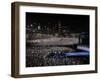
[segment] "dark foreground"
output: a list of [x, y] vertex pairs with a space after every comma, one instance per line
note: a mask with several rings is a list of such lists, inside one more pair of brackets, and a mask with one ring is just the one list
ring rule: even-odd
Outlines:
[[26, 67], [33, 67], [48, 66], [53, 66], [68, 65], [76, 65], [89, 64], [89, 55], [85, 55], [81, 56], [77, 55], [79, 56], [67, 56], [66, 54], [70, 52], [77, 52], [75, 53], [80, 52], [84, 52], [79, 50], [76, 51], [71, 48], [66, 48], [65, 50], [65, 47], [61, 48], [57, 47], [55, 47], [55, 51], [54, 49], [53, 51], [54, 47], [52, 48], [50, 47], [46, 47], [42, 48], [44, 47], [38, 47], [36, 48], [32, 47], [34, 48], [29, 49], [31, 48], [27, 48], [26, 55]]

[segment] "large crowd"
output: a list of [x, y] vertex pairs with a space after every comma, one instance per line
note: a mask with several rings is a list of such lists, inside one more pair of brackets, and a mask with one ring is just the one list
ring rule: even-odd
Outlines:
[[89, 64], [89, 56], [85, 56], [87, 57], [83, 56], [73, 57], [74, 56], [69, 57], [64, 55], [63, 52], [47, 52], [49, 53], [43, 52], [45, 53], [41, 52], [40, 48], [41, 49], [43, 48], [40, 47], [36, 49], [32, 48], [33, 49], [27, 48], [26, 55], [26, 67], [30, 67], [45, 66], [52, 66], [67, 65], [76, 65], [85, 64]]

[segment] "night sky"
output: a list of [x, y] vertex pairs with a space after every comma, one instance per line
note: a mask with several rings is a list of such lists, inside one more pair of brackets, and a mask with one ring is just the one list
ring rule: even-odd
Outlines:
[[61, 22], [61, 25], [64, 26], [68, 26], [71, 32], [88, 32], [89, 34], [89, 15], [78, 15], [64, 14], [54, 14], [40, 13], [32, 13], [26, 12], [26, 25], [29, 25], [34, 23], [35, 22], [41, 24], [42, 26], [46, 26], [44, 25], [49, 26], [55, 26], [55, 24], [59, 24], [57, 23]]

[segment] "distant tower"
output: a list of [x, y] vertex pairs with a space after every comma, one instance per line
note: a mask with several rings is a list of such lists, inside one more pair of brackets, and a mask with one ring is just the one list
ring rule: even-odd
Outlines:
[[41, 27], [39, 22], [38, 26], [38, 30], [41, 30]]
[[61, 21], [59, 21], [58, 24], [58, 32], [60, 36], [62, 34], [62, 30], [61, 27], [62, 29]]

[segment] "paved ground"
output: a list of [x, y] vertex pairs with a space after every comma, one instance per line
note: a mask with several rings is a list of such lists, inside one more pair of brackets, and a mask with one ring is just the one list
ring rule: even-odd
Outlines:
[[78, 44], [79, 40], [78, 38], [49, 38], [45, 39], [39, 39], [33, 40], [29, 40], [26, 42], [32, 43], [36, 43], [38, 45], [67, 45]]

